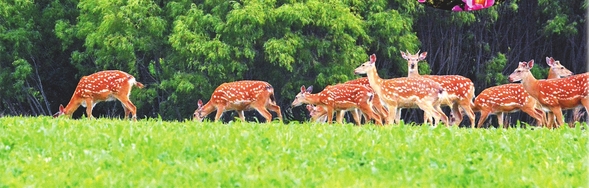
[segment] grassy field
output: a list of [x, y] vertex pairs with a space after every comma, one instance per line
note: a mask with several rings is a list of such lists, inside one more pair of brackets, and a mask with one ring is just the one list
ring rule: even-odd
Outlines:
[[227, 124], [143, 120], [136, 122], [107, 119], [94, 120], [41, 117], [34, 118], [14, 117], [2, 117], [0, 121], [0, 187], [63, 187], [67, 186], [104, 187], [263, 187], [483, 187], [589, 187], [589, 161], [587, 125], [553, 130], [541, 129], [471, 129], [404, 125], [381, 127], [372, 126], [356, 127], [349, 125], [303, 124], [265, 124], [236, 122]]

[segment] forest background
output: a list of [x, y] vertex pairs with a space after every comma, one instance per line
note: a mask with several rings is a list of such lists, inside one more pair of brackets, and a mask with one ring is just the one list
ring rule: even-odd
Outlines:
[[[547, 74], [545, 56], [553, 57], [575, 73], [587, 72], [587, 1], [579, 0], [510, 0], [488, 9], [470, 12], [454, 12], [432, 8], [411, 0], [337, 1], [309, 0], [305, 1], [273, 0], [263, 1], [107, 0], [4, 0], [0, 3], [0, 115], [21, 115], [30, 116], [49, 115], [57, 111], [60, 104], [67, 104], [80, 78], [101, 70], [118, 69], [133, 75], [147, 87], [133, 90], [131, 99], [138, 108], [138, 118], [157, 117], [168, 120], [190, 119], [199, 98], [207, 102], [214, 88], [225, 82], [247, 79], [265, 80], [274, 86], [278, 103], [282, 108], [287, 121], [305, 119], [304, 107], [291, 108], [290, 103], [302, 85], [313, 85], [316, 93], [327, 85], [343, 82], [360, 77], [353, 74], [353, 69], [368, 59], [368, 55], [376, 53], [378, 73], [384, 78], [407, 76], [407, 62], [400, 56], [400, 51], [428, 52], [427, 59], [420, 64], [420, 74], [453, 74], [466, 76], [474, 82], [477, 94], [486, 88], [508, 82], [506, 78], [517, 66], [518, 62], [534, 59], [539, 67], [532, 70], [537, 78], [545, 78]], [[120, 103], [99, 103], [95, 109], [95, 116], [123, 116]], [[422, 117], [417, 110], [409, 110], [404, 116], [418, 121]], [[528, 116], [519, 113], [511, 116], [524, 121]], [[81, 107], [73, 116], [79, 118], [84, 113]]]

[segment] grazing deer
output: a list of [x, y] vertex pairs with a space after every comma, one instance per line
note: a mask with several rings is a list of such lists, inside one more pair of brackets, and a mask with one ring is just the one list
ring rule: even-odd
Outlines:
[[440, 84], [445, 89], [448, 94], [446, 99], [442, 99], [442, 101], [448, 101], [441, 104], [443, 105], [451, 107], [451, 124], [459, 124], [463, 120], [461, 112], [458, 107], [461, 107], [469, 118], [471, 123], [471, 128], [474, 128], [475, 122], [475, 116], [473, 111], [471, 108], [472, 103], [475, 93], [474, 83], [470, 79], [463, 76], [455, 75], [420, 75], [418, 71], [418, 62], [423, 60], [426, 58], [427, 52], [412, 54], [408, 52], [406, 53], [401, 51], [402, 57], [407, 60], [408, 68], [408, 77], [416, 77], [421, 76], [432, 80]]
[[357, 125], [361, 124], [359, 115], [355, 109], [359, 109], [363, 113], [367, 115], [370, 119], [374, 119], [377, 125], [382, 125], [381, 117], [376, 113], [374, 113], [372, 106], [372, 102], [374, 94], [372, 90], [366, 86], [351, 84], [336, 84], [338, 85], [328, 86], [322, 91], [315, 94], [311, 94], [312, 90], [312, 86], [306, 89], [302, 85], [300, 93], [297, 94], [292, 104], [293, 108], [304, 103], [315, 105], [320, 108], [324, 108], [327, 114], [327, 122], [330, 124], [333, 119], [333, 111], [339, 111], [337, 122], [341, 124], [343, 117], [343, 112], [350, 110]]
[[198, 106], [193, 115], [195, 121], [201, 121], [216, 109], [215, 122], [219, 120], [224, 112], [233, 110], [237, 111], [239, 116], [242, 121], [245, 121], [244, 111], [253, 109], [257, 111], [265, 118], [266, 122], [271, 122], [272, 118], [272, 114], [268, 110], [275, 112], [282, 123], [282, 116], [280, 107], [276, 105], [276, 101], [274, 95], [274, 89], [269, 83], [262, 81], [242, 80], [244, 81], [239, 81], [224, 83], [217, 87], [212, 94], [209, 102], [203, 105], [202, 100], [198, 100]]
[[124, 109], [125, 119], [131, 114], [132, 119], [136, 121], [136, 106], [129, 100], [130, 93], [132, 86], [136, 86], [140, 88], [144, 88], [144, 85], [136, 80], [133, 76], [125, 72], [117, 70], [107, 70], [105, 71], [101, 71], [81, 78], [77, 86], [71, 99], [65, 108], [60, 104], [59, 111], [52, 117], [57, 117], [63, 115], [71, 116], [72, 113], [81, 105], [86, 108], [86, 114], [89, 119], [93, 118], [92, 114], [92, 110], [95, 105], [100, 102], [105, 101], [119, 100], [121, 102]]
[[530, 60], [529, 62], [521, 62], [517, 69], [508, 77], [510, 82], [520, 81], [524, 88], [529, 94], [531, 96], [538, 100], [543, 109], [547, 109], [556, 115], [557, 126], [560, 126], [564, 124], [562, 113], [562, 109], [570, 109], [575, 108], [581, 105], [587, 110], [589, 109], [589, 73], [579, 74], [559, 79], [537, 80], [530, 71], [534, 64], [534, 60]]
[[[529, 95], [521, 84], [505, 84], [502, 85], [491, 87], [484, 90], [475, 98], [473, 110], [482, 112], [477, 127], [480, 128], [490, 114], [496, 114], [498, 119], [499, 127], [503, 127], [508, 128], [504, 121], [504, 117], [505, 113], [517, 112], [521, 110], [536, 119], [538, 126], [551, 122], [544, 122], [545, 118], [545, 113], [541, 110], [537, 100]], [[550, 79], [565, 77], [572, 75], [573, 73], [552, 58], [547, 57], [547, 62], [550, 67], [548, 77]]]
[[[353, 84], [365, 86], [374, 94], [372, 102], [374, 113], [377, 113], [381, 118], [386, 120], [386, 116], [388, 115], [388, 111], [382, 104], [380, 98], [370, 87], [367, 77], [358, 78], [358, 79], [351, 80], [342, 84]], [[325, 122], [327, 119], [327, 111], [323, 108], [312, 105], [307, 105], [307, 109], [310, 113], [311, 119], [312, 121], [321, 122]], [[336, 121], [341, 122], [343, 118], [345, 111], [339, 111], [336, 115]], [[362, 114], [367, 122], [371, 119], [364, 114]], [[353, 109], [357, 112], [351, 112], [354, 113], [358, 113], [357, 110], [359, 109]]]
[[326, 122], [327, 120], [327, 113], [325, 109], [311, 104], [309, 104], [305, 106], [309, 112], [310, 118], [311, 116], [311, 121], [316, 122]]
[[[373, 107], [375, 108], [375, 112], [385, 121], [385, 124], [389, 124], [386, 121], [388, 114], [388, 110], [384, 107], [379, 95], [375, 93], [374, 94], [374, 98], [372, 101]], [[367, 77], [363, 77], [356, 79], [345, 82], [344, 84], [353, 84], [362, 85], [367, 87], [371, 89], [370, 84]], [[367, 119], [369, 118], [365, 117], [366, 120], [369, 120]]]
[[420, 77], [408, 77], [389, 79], [383, 79], [379, 77], [375, 65], [376, 59], [376, 55], [372, 54], [369, 60], [355, 69], [355, 74], [367, 74], [368, 79], [371, 87], [381, 99], [389, 111], [388, 120], [387, 122], [399, 123], [400, 116], [397, 113], [398, 108], [407, 108], [418, 107], [424, 111], [425, 117], [424, 122], [432, 118], [432, 117], [439, 122], [441, 119], [448, 127], [448, 118], [439, 108], [440, 103], [439, 99], [444, 97], [447, 93], [439, 84], [429, 79]]

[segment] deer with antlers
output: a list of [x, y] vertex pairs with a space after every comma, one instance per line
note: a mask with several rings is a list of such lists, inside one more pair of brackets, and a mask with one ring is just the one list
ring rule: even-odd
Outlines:
[[217, 87], [212, 94], [210, 100], [205, 104], [199, 99], [197, 103], [198, 107], [193, 114], [193, 119], [196, 121], [202, 121], [207, 116], [214, 111], [217, 111], [215, 117], [215, 122], [219, 120], [224, 112], [233, 110], [237, 111], [239, 116], [242, 121], [245, 121], [244, 111], [253, 109], [257, 111], [265, 118], [266, 122], [271, 122], [272, 118], [272, 114], [268, 110], [277, 113], [278, 118], [282, 123], [282, 116], [280, 107], [276, 103], [274, 96], [274, 88], [268, 83], [263, 81], [243, 80], [244, 81], [239, 81], [224, 83]]
[[557, 126], [560, 126], [564, 124], [562, 113], [562, 109], [571, 109], [582, 105], [587, 111], [589, 108], [589, 73], [579, 74], [559, 79], [537, 80], [530, 71], [534, 64], [534, 60], [530, 60], [529, 62], [520, 62], [518, 67], [509, 77], [510, 82], [520, 81], [526, 91], [540, 103], [543, 109], [547, 109], [556, 116]]
[[327, 115], [327, 122], [330, 124], [333, 119], [333, 115], [334, 111], [338, 111], [338, 118], [336, 118], [337, 122], [341, 124], [343, 119], [343, 112], [350, 110], [357, 125], [361, 125], [360, 117], [358, 113], [355, 109], [359, 109], [363, 113], [367, 115], [369, 119], [373, 119], [378, 125], [382, 125], [381, 117], [376, 113], [374, 113], [372, 106], [372, 101], [375, 93], [369, 88], [365, 86], [352, 84], [339, 84], [325, 87], [323, 91], [315, 94], [311, 94], [312, 90], [312, 85], [307, 88], [302, 85], [300, 93], [297, 94], [291, 106], [294, 107], [298, 106], [304, 103], [315, 105], [320, 108], [324, 108]]
[[124, 109], [125, 119], [131, 114], [133, 120], [136, 121], [136, 106], [131, 102], [129, 98], [132, 87], [136, 86], [143, 89], [144, 85], [136, 80], [133, 76], [125, 72], [117, 70], [107, 70], [105, 71], [101, 71], [81, 78], [77, 86], [71, 99], [65, 108], [60, 104], [59, 111], [52, 117], [58, 117], [62, 115], [71, 116], [80, 105], [86, 108], [86, 114], [89, 119], [93, 118], [92, 110], [97, 103], [104, 101], [120, 100]]
[[446, 99], [442, 99], [442, 101], [447, 101], [441, 105], [452, 107], [451, 108], [451, 124], [458, 124], [462, 121], [463, 117], [459, 108], [462, 108], [471, 121], [471, 128], [474, 128], [475, 122], [475, 116], [473, 110], [471, 109], [472, 103], [475, 93], [474, 83], [468, 78], [458, 75], [420, 75], [418, 71], [418, 62], [423, 60], [427, 57], [427, 52], [412, 54], [408, 52], [401, 52], [402, 57], [407, 60], [408, 70], [408, 77], [424, 77], [432, 80], [440, 84], [445, 89], [448, 94]]
[[448, 94], [439, 84], [430, 79], [419, 77], [408, 77], [388, 79], [383, 79], [379, 77], [375, 65], [376, 59], [376, 55], [372, 54], [369, 60], [355, 69], [355, 74], [366, 74], [371, 87], [381, 99], [389, 111], [388, 120], [387, 122], [399, 123], [400, 116], [397, 114], [398, 108], [409, 108], [418, 107], [425, 112], [424, 122], [426, 122], [432, 118], [438, 122], [441, 120], [448, 126], [448, 117], [440, 110], [439, 105], [443, 102], [439, 100]]
[[[515, 112], [520, 110], [526, 113], [536, 120], [538, 126], [549, 124], [554, 120], [550, 114], [547, 122], [545, 122], [545, 114], [541, 109], [537, 100], [529, 95], [521, 84], [506, 84], [502, 85], [491, 87], [484, 90], [475, 98], [473, 110], [482, 112], [477, 127], [480, 128], [490, 114], [496, 114], [498, 119], [499, 127], [503, 127], [508, 128], [504, 121], [504, 117], [505, 113]], [[548, 77], [548, 79], [552, 79], [570, 76], [572, 72], [561, 65], [559, 61], [555, 61], [552, 57], [546, 57], [547, 63], [550, 67]]]

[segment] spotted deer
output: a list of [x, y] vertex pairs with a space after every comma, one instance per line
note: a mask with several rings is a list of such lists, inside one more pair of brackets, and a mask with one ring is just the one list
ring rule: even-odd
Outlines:
[[389, 113], [387, 122], [399, 123], [400, 116], [397, 114], [398, 108], [407, 108], [418, 107], [424, 111], [425, 115], [424, 121], [428, 121], [433, 117], [437, 122], [442, 121], [448, 126], [448, 117], [438, 108], [441, 102], [439, 98], [443, 98], [447, 93], [439, 84], [429, 79], [420, 77], [407, 77], [388, 79], [384, 79], [380, 78], [377, 72], [375, 64], [376, 60], [376, 55], [372, 54], [369, 60], [355, 69], [355, 74], [366, 74], [371, 87], [375, 92], [376, 94], [380, 96], [382, 101], [385, 105]]
[[[551, 57], [546, 57], [546, 61], [550, 68], [549, 69], [548, 78], [546, 79], [553, 79], [567, 77], [573, 75], [573, 73], [562, 65], [561, 66], [560, 61], [553, 60], [555, 59]], [[549, 111], [547, 113], [547, 120], [545, 125], [548, 127], [552, 127], [555, 122], [554, 113], [553, 113]], [[578, 121], [580, 118], [579, 114], [582, 107], [578, 107], [574, 108], [573, 113], [573, 121]]]
[[564, 124], [562, 113], [562, 109], [571, 109], [582, 105], [586, 110], [589, 109], [589, 73], [580, 74], [558, 79], [537, 80], [530, 71], [534, 64], [534, 60], [530, 60], [529, 62], [520, 62], [520, 64], [509, 77], [510, 82], [520, 81], [526, 91], [540, 103], [545, 111], [551, 111], [556, 116], [557, 126], [560, 126]]
[[[374, 113], [377, 113], [380, 117], [386, 121], [386, 117], [388, 114], [388, 112], [381, 102], [380, 97], [376, 94], [374, 92], [370, 86], [366, 77], [362, 77], [357, 79], [351, 80], [342, 84], [354, 84], [361, 85], [365, 86], [373, 92], [373, 98], [372, 102], [373, 108]], [[327, 111], [323, 108], [312, 105], [306, 105], [307, 109], [310, 113], [311, 119], [312, 121], [321, 122], [325, 122], [327, 119]], [[340, 111], [336, 113], [336, 121], [341, 122], [343, 118], [345, 111]], [[364, 114], [362, 114], [367, 122], [371, 119]], [[356, 111], [359, 109], [353, 109]], [[359, 113], [357, 112], [351, 112], [354, 113]]]
[[[386, 120], [388, 115], [388, 110], [384, 107], [379, 95], [375, 93], [374, 94], [374, 99], [372, 100], [372, 104], [374, 108], [376, 113], [385, 121], [385, 124], [387, 124]], [[367, 87], [372, 90], [372, 87], [371, 89], [370, 84], [367, 77], [362, 77], [356, 79], [345, 82], [344, 84], [353, 84], [362, 85]], [[368, 120], [368, 118], [366, 117], [364, 118]]]
[[[484, 90], [475, 98], [473, 110], [482, 112], [477, 125], [479, 129], [490, 114], [496, 114], [498, 119], [499, 126], [507, 127], [504, 121], [504, 115], [507, 113], [522, 111], [526, 113], [536, 120], [538, 126], [549, 124], [552, 121], [546, 122], [545, 119], [545, 114], [541, 109], [537, 100], [529, 95], [521, 84], [506, 84], [502, 85], [491, 87]], [[550, 67], [548, 77], [548, 79], [552, 79], [570, 76], [572, 72], [561, 65], [559, 61], [555, 61], [552, 57], [546, 57], [547, 62]]]
[[306, 107], [309, 112], [310, 117], [312, 122], [317, 122], [322, 123], [327, 121], [327, 113], [325, 109], [311, 104], [306, 105]]
[[292, 104], [293, 107], [300, 106], [302, 103], [315, 105], [320, 108], [324, 108], [327, 114], [327, 122], [330, 124], [333, 119], [333, 113], [338, 110], [338, 115], [337, 122], [341, 124], [343, 117], [343, 112], [347, 111], [351, 111], [357, 126], [361, 124], [359, 114], [353, 109], [359, 109], [362, 113], [366, 114], [369, 118], [374, 120], [378, 125], [382, 125], [381, 117], [376, 113], [374, 113], [372, 106], [372, 102], [374, 94], [372, 90], [366, 86], [351, 84], [339, 84], [325, 87], [323, 91], [315, 94], [311, 94], [312, 90], [312, 86], [306, 89], [304, 85], [296, 96]]
[[136, 121], [136, 106], [131, 102], [129, 98], [132, 87], [136, 86], [143, 89], [144, 85], [136, 80], [133, 76], [125, 72], [117, 70], [107, 70], [105, 71], [101, 71], [81, 78], [77, 86], [71, 99], [65, 108], [61, 104], [58, 112], [53, 115], [53, 117], [58, 117], [62, 115], [71, 116], [80, 105], [86, 108], [86, 114], [89, 119], [93, 118], [92, 110], [97, 103], [104, 101], [109, 101], [118, 100], [121, 102], [124, 109], [125, 119], [131, 114], [133, 120]]
[[282, 123], [282, 116], [280, 107], [276, 103], [273, 86], [268, 83], [263, 81], [246, 80], [220, 84], [213, 92], [209, 101], [205, 104], [199, 99], [197, 103], [198, 107], [193, 114], [193, 121], [202, 121], [207, 116], [214, 111], [216, 111], [215, 119], [215, 123], [220, 119], [224, 112], [233, 110], [237, 111], [239, 116], [242, 121], [245, 121], [244, 111], [249, 110], [255, 110], [261, 114], [265, 118], [266, 122], [271, 122], [272, 118], [272, 114], [268, 110], [275, 112]]
[[420, 75], [418, 71], [418, 62], [423, 60], [427, 57], [427, 52], [412, 54], [408, 52], [401, 52], [402, 57], [407, 60], [408, 68], [408, 77], [424, 77], [432, 80], [440, 84], [445, 89], [448, 94], [446, 99], [442, 99], [442, 101], [446, 101], [442, 105], [451, 107], [451, 124], [459, 124], [463, 120], [463, 116], [460, 111], [459, 106], [464, 111], [469, 118], [471, 123], [471, 128], [474, 128], [475, 122], [475, 114], [471, 108], [473, 99], [475, 95], [474, 83], [468, 78], [458, 75]]

